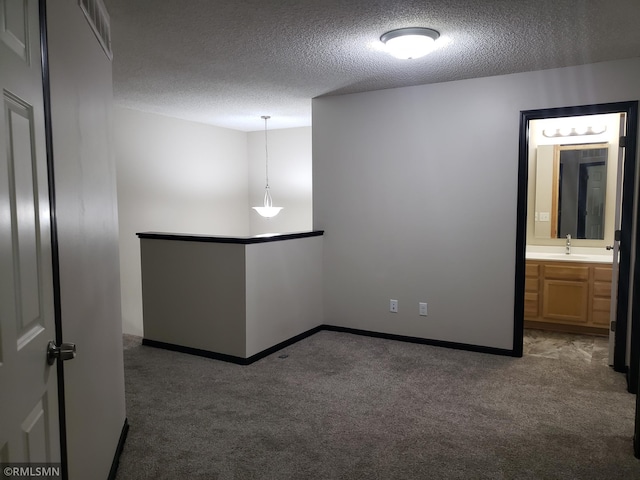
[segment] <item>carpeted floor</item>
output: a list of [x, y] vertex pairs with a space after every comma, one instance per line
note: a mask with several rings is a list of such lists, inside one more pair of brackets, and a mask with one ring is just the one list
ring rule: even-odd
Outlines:
[[125, 338], [125, 367], [129, 434], [120, 463], [117, 479], [313, 480], [346, 479], [640, 479], [640, 461], [634, 458], [632, 448], [635, 397], [627, 392], [625, 378], [604, 365], [571, 358], [557, 359], [528, 355], [519, 359], [405, 343], [341, 333], [323, 331], [246, 367], [139, 345], [137, 337]]

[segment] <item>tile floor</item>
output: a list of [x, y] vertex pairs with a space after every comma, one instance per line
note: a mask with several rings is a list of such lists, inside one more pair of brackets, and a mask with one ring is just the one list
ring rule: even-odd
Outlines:
[[524, 355], [529, 355], [547, 358], [562, 359], [570, 359], [582, 361], [593, 364], [608, 365], [608, 337], [573, 334], [530, 329], [526, 329], [524, 335]]

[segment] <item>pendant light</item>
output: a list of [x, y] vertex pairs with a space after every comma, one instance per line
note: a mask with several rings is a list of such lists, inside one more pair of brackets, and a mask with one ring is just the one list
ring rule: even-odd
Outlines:
[[271, 218], [276, 216], [280, 211], [284, 207], [274, 207], [272, 199], [270, 192], [268, 172], [268, 156], [267, 133], [267, 121], [271, 116], [261, 116], [265, 123], [265, 150], [266, 166], [265, 170], [266, 174], [266, 181], [265, 192], [263, 202], [263, 206], [259, 207], [252, 207], [259, 214], [263, 217], [267, 218]]

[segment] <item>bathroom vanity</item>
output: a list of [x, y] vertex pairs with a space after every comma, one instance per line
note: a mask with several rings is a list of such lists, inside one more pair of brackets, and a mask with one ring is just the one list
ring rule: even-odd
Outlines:
[[612, 270], [611, 257], [606, 255], [572, 255], [552, 254], [540, 254], [527, 255], [525, 286], [525, 328], [533, 328], [580, 333], [608, 335], [610, 317]]
[[141, 248], [144, 335], [143, 344], [245, 364], [250, 363], [283, 346], [313, 332], [323, 323], [322, 296], [322, 230], [248, 237], [228, 237], [163, 233], [139, 233]]

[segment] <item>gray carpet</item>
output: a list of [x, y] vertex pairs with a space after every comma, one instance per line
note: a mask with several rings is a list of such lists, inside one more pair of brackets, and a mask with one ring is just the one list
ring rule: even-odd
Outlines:
[[518, 359], [412, 344], [341, 333], [323, 331], [246, 367], [139, 345], [139, 339], [128, 337], [125, 343], [125, 367], [129, 432], [116, 479], [314, 480], [333, 479], [640, 479], [640, 461], [634, 458], [632, 448], [635, 397], [627, 392], [624, 377], [606, 366], [530, 356]]

